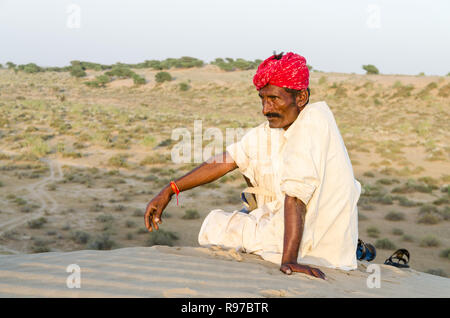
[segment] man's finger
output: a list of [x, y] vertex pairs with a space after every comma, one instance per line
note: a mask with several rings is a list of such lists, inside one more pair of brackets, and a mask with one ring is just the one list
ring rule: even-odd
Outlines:
[[155, 216], [154, 219], [156, 223], [161, 224], [162, 222], [161, 218], [162, 212], [163, 211], [162, 207], [158, 207], [156, 210]]
[[151, 233], [152, 229], [152, 224], [153, 214], [152, 216], [153, 210], [157, 209], [152, 205], [148, 207], [144, 217], [145, 219], [145, 223], [147, 228]]

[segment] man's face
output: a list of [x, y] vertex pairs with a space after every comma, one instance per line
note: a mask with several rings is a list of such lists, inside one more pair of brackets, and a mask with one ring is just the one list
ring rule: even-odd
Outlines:
[[300, 112], [300, 108], [298, 108], [292, 95], [284, 90], [283, 88], [268, 84], [259, 91], [259, 95], [261, 99], [263, 108], [262, 111], [263, 115], [267, 118], [270, 128], [282, 128], [286, 130], [295, 120]]

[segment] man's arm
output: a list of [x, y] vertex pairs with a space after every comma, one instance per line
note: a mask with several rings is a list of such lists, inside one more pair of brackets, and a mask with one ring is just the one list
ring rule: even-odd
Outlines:
[[[211, 182], [221, 177], [227, 173], [237, 168], [236, 164], [228, 152], [226, 152], [211, 158], [175, 181], [176, 184], [180, 192]], [[159, 194], [150, 201], [147, 206], [145, 216], [145, 225], [150, 232], [154, 229], [158, 230], [158, 224], [162, 224], [161, 215], [174, 193], [169, 184], [167, 186], [162, 189]]]
[[306, 206], [300, 199], [286, 195], [284, 205], [284, 239], [283, 252], [280, 270], [286, 274], [290, 274], [293, 272], [300, 272], [320, 278], [325, 279], [325, 274], [318, 269], [303, 265], [297, 263], [298, 252], [303, 234], [306, 211]]

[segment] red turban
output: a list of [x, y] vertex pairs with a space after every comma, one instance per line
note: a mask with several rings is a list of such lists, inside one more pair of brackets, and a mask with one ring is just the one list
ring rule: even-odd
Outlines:
[[306, 63], [306, 59], [300, 55], [289, 52], [281, 57], [281, 59], [277, 59], [275, 55], [271, 56], [260, 64], [254, 77], [253, 82], [257, 89], [259, 90], [268, 84], [298, 90], [306, 89], [309, 84], [309, 71]]

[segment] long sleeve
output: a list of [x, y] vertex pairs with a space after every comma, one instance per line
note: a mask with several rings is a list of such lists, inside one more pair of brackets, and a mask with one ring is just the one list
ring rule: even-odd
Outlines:
[[314, 112], [310, 112], [299, 118], [299, 122], [295, 122], [296, 127], [289, 127], [293, 128], [287, 138], [285, 153], [283, 160], [283, 169], [281, 177], [281, 191], [285, 194], [300, 199], [307, 206], [314, 192], [321, 182], [320, 177], [320, 168], [324, 163], [328, 147], [329, 135], [327, 122], [320, 117], [320, 114], [314, 114]]

